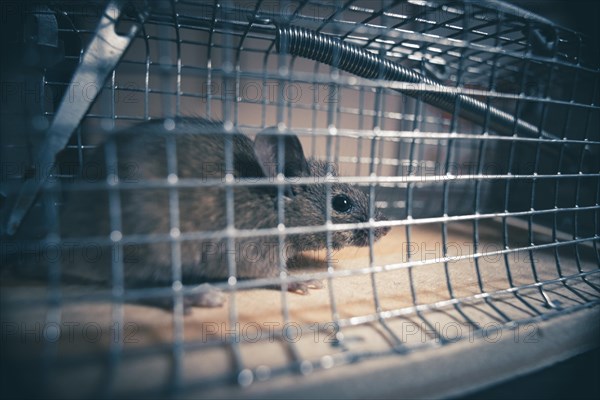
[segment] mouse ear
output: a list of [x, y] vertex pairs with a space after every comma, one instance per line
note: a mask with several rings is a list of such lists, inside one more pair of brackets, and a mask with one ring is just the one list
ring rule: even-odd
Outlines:
[[256, 137], [254, 143], [254, 151], [258, 161], [264, 173], [268, 177], [274, 177], [277, 175], [279, 158], [278, 153], [281, 140], [281, 147], [284, 151], [284, 164], [283, 172], [286, 177], [300, 177], [309, 175], [309, 168], [308, 163], [304, 155], [301, 143], [296, 135], [285, 133], [279, 133], [276, 127], [270, 127], [260, 132]]

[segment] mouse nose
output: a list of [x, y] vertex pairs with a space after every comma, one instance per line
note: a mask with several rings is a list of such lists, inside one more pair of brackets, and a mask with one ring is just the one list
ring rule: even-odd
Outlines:
[[[387, 226], [383, 227], [382, 227], [375, 229], [375, 238], [377, 239], [381, 237], [386, 235], [391, 229], [391, 227]], [[375, 216], [375, 220], [378, 221], [386, 221], [389, 219], [379, 211], [377, 211]]]

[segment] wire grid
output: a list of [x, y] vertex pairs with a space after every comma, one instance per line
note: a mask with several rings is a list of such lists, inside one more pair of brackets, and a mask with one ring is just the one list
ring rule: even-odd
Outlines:
[[[371, 194], [371, 214], [376, 204], [390, 220], [350, 225], [264, 230], [282, 243], [285, 234], [327, 231], [329, 247], [333, 230], [388, 226], [402, 230], [409, 245], [420, 225], [439, 229], [442, 253], [422, 261], [407, 246], [404, 260], [376, 265], [371, 233], [368, 265], [352, 271], [335, 271], [329, 259], [327, 271], [312, 276], [328, 280], [334, 345], [314, 360], [304, 357], [293, 342], [285, 342], [292, 360], [279, 366], [248, 367], [238, 340], [203, 342], [185, 340], [182, 295], [194, 289], [151, 288], [124, 290], [122, 258], [112, 262], [113, 284], [110, 290], [87, 297], [113, 301], [111, 320], [123, 336], [124, 301], [159, 295], [175, 297], [171, 344], [124, 350], [122, 342], [112, 341], [108, 352], [110, 369], [106, 393], [113, 391], [119, 365], [130, 357], [142, 357], [166, 351], [173, 359], [169, 390], [217, 385], [234, 380], [241, 386], [296, 371], [303, 374], [390, 353], [404, 353], [447, 342], [404, 343], [393, 322], [403, 318], [423, 321], [430, 336], [441, 336], [426, 314], [451, 310], [457, 320], [481, 330], [468, 309], [472, 303], [483, 303], [502, 327], [512, 327], [598, 304], [600, 179], [600, 95], [597, 51], [586, 37], [506, 4], [465, 2], [312, 2], [166, 2], [151, 2], [139, 34], [99, 94], [63, 155], [61, 176], [70, 190], [109, 190], [111, 237], [94, 238], [98, 243], [122, 247], [129, 240], [138, 243], [168, 241], [172, 244], [174, 282], [181, 282], [180, 240], [224, 238], [232, 248], [235, 238], [256, 235], [255, 231], [192, 232], [175, 241], [169, 234], [114, 237], [122, 231], [118, 191], [127, 189], [127, 184], [70, 184], [105, 133], [151, 119], [196, 115], [229, 123], [249, 135], [282, 122], [301, 137], [307, 153], [339, 165], [342, 175], [339, 181], [360, 185]], [[306, 28], [350, 42], [443, 84], [443, 88], [361, 78], [328, 65], [276, 51], [276, 27], [282, 24]], [[100, 10], [52, 3], [66, 51], [63, 62], [45, 71], [43, 92], [61, 93], [69, 82], [64, 71], [75, 69], [87, 42], [91, 39]], [[424, 95], [451, 90], [462, 92], [524, 120], [538, 128], [538, 137], [515, 134], [503, 135], [489, 129], [489, 117], [480, 125], [459, 116], [460, 101], [456, 101], [454, 113], [445, 112], [423, 101]], [[370, 313], [342, 317], [336, 305], [335, 280], [358, 275], [372, 276], [374, 308]], [[184, 380], [186, 354], [220, 348], [225, 344], [233, 359], [231, 369], [194, 383]], [[412, 304], [390, 309], [381, 306], [375, 277], [385, 271], [407, 270]], [[60, 243], [57, 232], [50, 229], [57, 217], [58, 189], [49, 184], [32, 214], [42, 208], [47, 224], [25, 224], [30, 229], [20, 243]], [[447, 295], [442, 301], [422, 303], [413, 277], [420, 269], [443, 264]], [[46, 322], [60, 323], [62, 305], [83, 299], [61, 291], [59, 262], [50, 263], [49, 295]], [[353, 345], [351, 331], [378, 322], [391, 338], [388, 349], [378, 350]], [[478, 291], [469, 295], [458, 294], [451, 276], [451, 262], [467, 259], [474, 261]], [[279, 279], [262, 279], [215, 285], [229, 291], [227, 310], [230, 325], [237, 324], [236, 291], [281, 283]], [[505, 287], [489, 289], [478, 264], [486, 257], [497, 257], [507, 279]], [[460, 222], [472, 225], [472, 246], [466, 254], [451, 254], [452, 228]], [[176, 184], [143, 182], [135, 187], [164, 187], [176, 200], [177, 188], [223, 183], [198, 179], [181, 179]], [[46, 342], [44, 354], [46, 367], [87, 361], [85, 356], [56, 360], [57, 346]], [[523, 255], [531, 268], [532, 280], [525, 283], [513, 281], [515, 255]], [[490, 221], [500, 230], [498, 247], [491, 251], [478, 246]], [[540, 274], [536, 253], [551, 250], [556, 271]], [[528, 312], [515, 318], [501, 307], [506, 296], [517, 300]], [[44, 102], [43, 117], [52, 120], [59, 96]], [[228, 226], [233, 227], [233, 185], [227, 185]], [[171, 230], [179, 228], [177, 201], [170, 201]], [[283, 320], [289, 323], [288, 296], [284, 291], [281, 298]], [[25, 152], [28, 146], [12, 145], [9, 136], [2, 147]], [[169, 173], [176, 174], [174, 154], [167, 152]], [[555, 293], [556, 285], [575, 295], [575, 300]], [[115, 163], [116, 149], [108, 149], [107, 164]], [[565, 257], [577, 267], [564, 274]], [[137, 22], [132, 13], [121, 24]], [[235, 275], [235, 260], [229, 260], [230, 272]], [[242, 181], [235, 185], [262, 184]], [[22, 301], [12, 307], [27, 307]], [[584, 282], [585, 291], [575, 284]]]

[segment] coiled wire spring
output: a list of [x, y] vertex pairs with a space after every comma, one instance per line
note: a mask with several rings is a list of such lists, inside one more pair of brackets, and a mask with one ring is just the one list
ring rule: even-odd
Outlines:
[[487, 125], [490, 129], [500, 134], [509, 136], [516, 134], [529, 137], [558, 140], [557, 137], [521, 119], [472, 97], [457, 92], [456, 88], [445, 86], [415, 71], [400, 65], [358, 46], [343, 41], [336, 37], [300, 27], [278, 25], [276, 31], [276, 48], [278, 52], [306, 58], [330, 65], [364, 78], [373, 79], [378, 79], [430, 86], [432, 90], [395, 89], [405, 94], [422, 99], [425, 102], [451, 113], [457, 111], [459, 116], [484, 126], [488, 117]]

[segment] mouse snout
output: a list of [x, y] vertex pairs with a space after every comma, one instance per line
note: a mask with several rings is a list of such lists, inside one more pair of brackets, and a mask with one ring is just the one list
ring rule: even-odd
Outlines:
[[[370, 229], [368, 228], [355, 230], [354, 232], [352, 242], [353, 245], [361, 247], [369, 245], [369, 231], [372, 229], [374, 242], [378, 240], [389, 232], [391, 228], [388, 226]], [[386, 221], [389, 219], [378, 211], [377, 210], [374, 216], [376, 221]]]
[[[391, 227], [387, 226], [383, 226], [385, 227], [381, 227], [374, 229], [374, 232], [375, 240], [377, 240], [382, 237], [386, 235], [391, 229]], [[375, 216], [375, 220], [378, 221], [386, 221], [389, 219], [384, 215], [378, 210], [377, 209]]]

